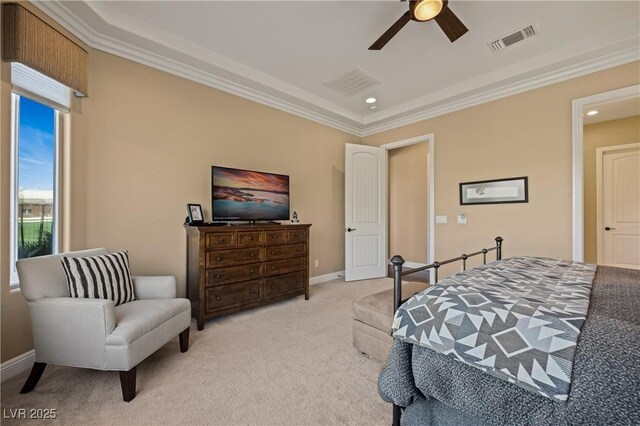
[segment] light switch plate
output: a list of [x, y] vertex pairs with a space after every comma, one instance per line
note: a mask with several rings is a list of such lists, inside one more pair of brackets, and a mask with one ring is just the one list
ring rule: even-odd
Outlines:
[[447, 216], [445, 215], [437, 215], [436, 218], [436, 223], [441, 224], [446, 224], [447, 222]]

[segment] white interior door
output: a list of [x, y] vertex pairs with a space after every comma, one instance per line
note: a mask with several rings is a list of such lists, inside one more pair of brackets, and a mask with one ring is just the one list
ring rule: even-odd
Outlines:
[[617, 149], [611, 151], [603, 150], [602, 155], [601, 187], [602, 191], [601, 203], [602, 220], [598, 221], [601, 228], [599, 232], [598, 263], [604, 265], [629, 268], [640, 269], [640, 152], [637, 144], [632, 144], [629, 148]]
[[345, 280], [349, 281], [381, 277], [386, 276], [386, 234], [385, 230], [386, 222], [386, 163], [385, 150], [381, 148], [352, 144], [346, 144], [345, 161]]

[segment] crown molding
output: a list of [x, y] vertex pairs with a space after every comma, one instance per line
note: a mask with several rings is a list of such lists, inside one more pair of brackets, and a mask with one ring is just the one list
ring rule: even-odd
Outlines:
[[147, 26], [134, 31], [129, 28], [136, 27], [129, 18], [102, 11], [98, 5], [80, 2], [109, 29], [128, 33], [153, 44], [162, 42], [162, 48], [170, 53], [178, 53], [190, 62], [181, 61], [105, 34], [89, 26], [65, 5], [56, 1], [34, 0], [33, 4], [61, 24], [90, 47], [128, 59], [174, 75], [188, 79], [261, 104], [331, 127], [358, 137], [364, 137], [520, 93], [609, 68], [640, 60], [640, 51], [637, 38], [627, 41], [627, 45], [612, 44], [613, 48], [609, 52], [599, 49], [603, 53], [594, 57], [593, 52], [585, 52], [582, 59], [569, 60], [569, 65], [557, 68], [559, 60], [532, 71], [511, 73], [502, 72], [492, 81], [479, 79], [459, 87], [445, 90], [438, 99], [424, 98], [367, 117], [355, 114], [341, 107], [288, 84], [209, 51], [205, 52], [200, 51], [185, 40], [170, 37], [160, 30]]
[[[293, 95], [282, 89], [277, 87], [278, 83], [273, 78], [267, 84], [245, 78], [250, 84], [244, 84], [167, 57], [99, 32], [89, 26], [61, 3], [38, 0], [32, 3], [62, 25], [90, 47], [175, 75], [179, 76], [270, 107], [299, 116], [356, 136], [361, 136], [363, 128], [362, 117], [351, 114], [340, 106], [330, 103], [298, 90]], [[246, 74], [246, 70], [240, 70], [240, 64], [227, 64], [226, 73]], [[174, 50], [189, 54], [188, 46], [180, 46]], [[101, 19], [94, 7], [89, 8]], [[108, 22], [103, 20], [106, 25], [113, 26]], [[326, 104], [318, 107], [319, 103]], [[334, 112], [339, 110], [342, 114]]]
[[378, 120], [366, 124], [360, 136], [365, 137], [439, 116], [507, 97], [531, 90], [582, 76], [640, 60], [640, 52], [637, 45], [611, 54], [587, 60], [545, 73], [538, 74], [532, 77], [509, 84], [505, 84], [501, 87], [466, 96], [459, 99], [446, 100], [435, 106], [398, 114], [392, 117]]

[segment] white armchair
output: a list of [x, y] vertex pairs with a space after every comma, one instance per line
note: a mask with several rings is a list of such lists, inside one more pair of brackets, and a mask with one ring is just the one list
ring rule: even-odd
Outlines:
[[123, 399], [128, 402], [136, 396], [136, 366], [147, 357], [179, 334], [181, 352], [188, 351], [191, 314], [189, 300], [176, 297], [176, 282], [174, 277], [132, 277], [137, 300], [116, 306], [112, 300], [71, 298], [61, 262], [61, 256], [74, 257], [93, 256], [107, 254], [105, 249], [87, 250], [18, 260], [16, 264], [22, 293], [29, 305], [33, 331], [36, 361], [21, 393], [28, 393], [34, 389], [48, 363], [62, 365], [120, 372]]

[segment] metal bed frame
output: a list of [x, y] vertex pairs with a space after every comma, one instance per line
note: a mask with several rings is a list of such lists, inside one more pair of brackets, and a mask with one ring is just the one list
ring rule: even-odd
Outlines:
[[[390, 260], [393, 266], [394, 276], [393, 311], [396, 312], [402, 303], [402, 276], [430, 269], [434, 269], [434, 284], [438, 283], [438, 271], [441, 266], [462, 260], [463, 267], [463, 271], [466, 271], [468, 258], [482, 254], [483, 256], [483, 264], [487, 264], [487, 253], [496, 250], [496, 260], [502, 260], [502, 246], [503, 238], [499, 236], [495, 238], [496, 246], [489, 248], [484, 248], [471, 254], [463, 254], [457, 257], [441, 261], [436, 261], [428, 265], [421, 267], [404, 271], [402, 270], [405, 261], [400, 255], [396, 255]], [[393, 404], [393, 426], [400, 426], [401, 407]]]

